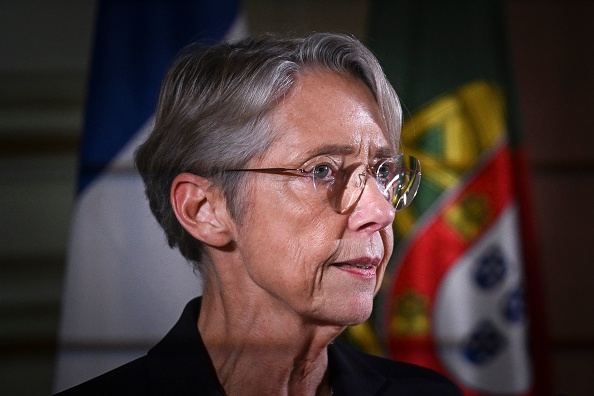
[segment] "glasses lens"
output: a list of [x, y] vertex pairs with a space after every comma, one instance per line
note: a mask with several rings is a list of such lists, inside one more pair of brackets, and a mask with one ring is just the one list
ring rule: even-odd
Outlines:
[[365, 166], [359, 164], [344, 168], [332, 170], [331, 175], [325, 172], [325, 177], [320, 177], [320, 172], [316, 170], [322, 165], [315, 165], [312, 172], [313, 181], [317, 194], [321, 201], [329, 206], [338, 213], [342, 213], [352, 207], [360, 195], [366, 180], [366, 170]]
[[[317, 194], [321, 201], [329, 206], [338, 213], [343, 213], [351, 209], [361, 195], [369, 175], [367, 166], [363, 164], [355, 164], [355, 165], [328, 173], [328, 169], [324, 168], [320, 165], [313, 166], [312, 177]], [[420, 163], [416, 158], [412, 157], [397, 156], [383, 161], [373, 169], [378, 186], [386, 199], [394, 206], [397, 211], [403, 209], [408, 206], [416, 194], [420, 181]]]
[[[401, 210], [409, 206], [413, 199], [417, 194], [421, 178], [421, 167], [418, 159], [411, 156], [399, 156], [394, 159], [396, 163], [395, 168], [396, 169], [389, 182], [385, 184], [385, 194], [396, 210], [397, 211]], [[380, 176], [378, 172], [378, 184], [381, 185]]]

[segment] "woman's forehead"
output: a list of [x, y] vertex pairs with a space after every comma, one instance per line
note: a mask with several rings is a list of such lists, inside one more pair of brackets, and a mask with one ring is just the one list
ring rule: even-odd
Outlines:
[[273, 130], [277, 136], [276, 143], [269, 149], [279, 151], [281, 155], [291, 156], [296, 153], [311, 157], [324, 154], [361, 155], [378, 155], [395, 154], [395, 145], [382, 127], [383, 123], [378, 106], [371, 92], [364, 83], [356, 79], [342, 76], [334, 73], [317, 71], [308, 73], [300, 77], [296, 89], [279, 104], [272, 117]]

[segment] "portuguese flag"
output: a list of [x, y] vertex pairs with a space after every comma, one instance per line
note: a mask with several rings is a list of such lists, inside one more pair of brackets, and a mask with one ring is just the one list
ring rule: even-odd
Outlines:
[[429, 367], [443, 373], [455, 381], [467, 395], [540, 395], [550, 393], [546, 378], [540, 378], [541, 366], [546, 366], [546, 354], [534, 328], [542, 335], [542, 319], [538, 302], [538, 274], [535, 267], [531, 233], [525, 231], [530, 223], [525, 195], [527, 181], [510, 81], [502, 2], [478, 0], [454, 1], [399, 0], [372, 2], [368, 44], [378, 57], [401, 99], [406, 116], [402, 134], [403, 151], [420, 159], [422, 168], [422, 180], [419, 192], [411, 207], [397, 213], [394, 225], [396, 248], [371, 322], [350, 330], [350, 337], [374, 352], [380, 351], [391, 357]]

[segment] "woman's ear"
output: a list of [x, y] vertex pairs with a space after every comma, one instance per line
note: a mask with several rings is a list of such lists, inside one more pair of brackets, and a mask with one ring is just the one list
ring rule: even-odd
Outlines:
[[202, 177], [188, 173], [182, 173], [175, 177], [170, 192], [170, 198], [173, 210], [180, 224], [195, 238], [211, 246], [220, 247], [227, 245], [232, 239], [229, 227], [229, 218], [225, 200], [220, 192], [212, 189], [209, 181]]

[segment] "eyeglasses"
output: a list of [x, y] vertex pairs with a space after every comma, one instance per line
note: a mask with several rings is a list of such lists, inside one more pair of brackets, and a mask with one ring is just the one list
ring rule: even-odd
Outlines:
[[278, 174], [311, 178], [316, 192], [320, 200], [338, 213], [343, 213], [351, 209], [354, 204], [358, 201], [364, 189], [369, 174], [373, 175], [382, 195], [393, 205], [396, 211], [402, 210], [410, 205], [418, 190], [421, 178], [421, 166], [418, 159], [412, 156], [398, 155], [397, 156], [380, 160], [375, 165], [361, 164], [355, 164], [345, 167], [337, 166], [336, 160], [329, 157], [323, 157], [319, 159], [312, 165], [305, 168], [269, 168], [229, 169], [225, 172], [256, 172]]

